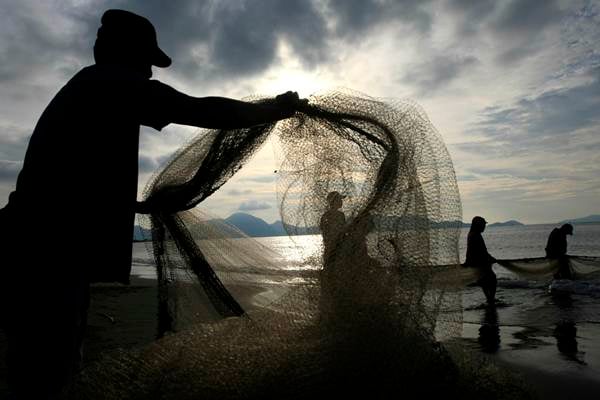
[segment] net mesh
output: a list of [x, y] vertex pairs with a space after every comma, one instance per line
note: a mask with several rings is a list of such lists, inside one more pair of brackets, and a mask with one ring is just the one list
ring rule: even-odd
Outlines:
[[[457, 265], [461, 206], [452, 163], [443, 141], [421, 108], [411, 102], [383, 101], [350, 91], [341, 90], [313, 96], [293, 117], [278, 123], [237, 130], [204, 130], [176, 154], [163, 170], [156, 174], [145, 191], [146, 203], [155, 211], [145, 220], [152, 230], [152, 248], [158, 268], [160, 300], [160, 331], [165, 337], [143, 350], [118, 353], [83, 374], [76, 392], [82, 398], [94, 398], [94, 390], [101, 386], [103, 398], [206, 398], [303, 397], [319, 394], [361, 393], [374, 397], [398, 388], [447, 392], [453, 376], [452, 364], [435, 339], [456, 335], [461, 328], [459, 291], [435, 278], [437, 265]], [[293, 261], [221, 222], [202, 213], [197, 207], [239, 170], [270, 136], [277, 140], [279, 163], [278, 197], [283, 224], [297, 244], [297, 256]], [[432, 374], [437, 377], [431, 385], [416, 384]], [[317, 236], [292, 236], [314, 232]]]
[[[531, 258], [502, 260], [498, 260], [499, 264], [510, 271], [525, 278], [536, 280], [543, 280], [550, 279], [560, 270], [560, 261], [556, 259], [540, 258]], [[564, 259], [573, 273], [574, 279], [584, 278], [588, 275], [600, 272], [600, 258], [587, 256], [568, 256]]]

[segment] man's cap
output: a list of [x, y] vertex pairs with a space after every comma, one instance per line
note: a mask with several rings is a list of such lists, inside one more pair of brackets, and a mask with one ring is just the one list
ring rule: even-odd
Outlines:
[[475, 216], [472, 220], [472, 224], [486, 224], [487, 222], [483, 217], [479, 216]]
[[343, 199], [347, 196], [341, 194], [337, 191], [333, 191], [327, 194], [327, 201], [330, 202], [331, 202], [339, 198], [339, 199]]
[[128, 11], [117, 9], [110, 9], [105, 12], [101, 19], [101, 24], [96, 37], [101, 40], [105, 40], [109, 43], [114, 43], [120, 46], [130, 46], [135, 47], [143, 52], [145, 56], [149, 56], [149, 61], [154, 65], [158, 67], [168, 67], [171, 63], [171, 59], [162, 51], [158, 45], [156, 32], [154, 27], [150, 21], [146, 18]]

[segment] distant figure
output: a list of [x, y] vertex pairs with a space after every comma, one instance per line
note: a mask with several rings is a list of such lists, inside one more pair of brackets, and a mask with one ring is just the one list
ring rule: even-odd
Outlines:
[[129, 282], [135, 212], [149, 212], [148, 206], [137, 202], [139, 128], [143, 125], [160, 130], [170, 123], [209, 128], [243, 128], [276, 121], [292, 116], [299, 102], [297, 93], [288, 92], [267, 103], [253, 104], [220, 97], [194, 98], [151, 78], [152, 66], [168, 67], [172, 60], [159, 48], [154, 27], [146, 18], [123, 10], [108, 10], [103, 14], [94, 47], [95, 64], [81, 69], [57, 94], [42, 114], [31, 136], [21, 171], [7, 207], [0, 213], [3, 244], [0, 296], [3, 309], [2, 324], [6, 331], [9, 343], [8, 361], [10, 386], [15, 398], [42, 399], [57, 396], [79, 368], [81, 344], [86, 323], [90, 282]]
[[472, 219], [471, 227], [468, 234], [467, 243], [466, 258], [465, 265], [478, 268], [480, 272], [480, 277], [477, 284], [481, 286], [487, 301], [490, 305], [495, 303], [495, 296], [497, 284], [496, 274], [493, 271], [492, 266], [497, 260], [488, 253], [485, 243], [481, 234], [483, 233], [487, 222], [481, 216], [477, 216]]
[[388, 269], [382, 268], [382, 264], [375, 258], [369, 256], [368, 236], [375, 228], [375, 224], [373, 216], [367, 213], [358, 217], [353, 224], [346, 239], [349, 243], [350, 254], [347, 258], [348, 284], [352, 291], [350, 295], [355, 306], [362, 311], [371, 312], [374, 314], [382, 314], [383, 308], [389, 305], [394, 287], [392, 277]]
[[336, 248], [340, 239], [341, 235], [346, 227], [346, 221], [344, 213], [340, 210], [343, 204], [343, 199], [346, 198], [336, 191], [332, 191], [327, 196], [328, 208], [322, 216], [320, 220], [320, 229], [322, 234], [324, 250], [323, 257], [325, 265], [334, 254]]
[[323, 240], [323, 269], [321, 273], [321, 289], [320, 310], [324, 318], [331, 320], [334, 316], [336, 307], [335, 302], [340, 299], [343, 284], [341, 282], [339, 269], [343, 267], [343, 260], [335, 259], [341, 245], [340, 241], [346, 228], [346, 221], [345, 214], [340, 210], [343, 205], [343, 200], [345, 197], [336, 191], [332, 191], [327, 196], [328, 207], [322, 216], [319, 225]]
[[558, 270], [553, 277], [556, 279], [573, 279], [573, 275], [567, 255], [567, 240], [566, 235], [573, 235], [573, 226], [567, 223], [558, 228], [553, 229], [548, 238], [547, 244], [545, 249], [547, 259], [556, 260], [558, 264]]

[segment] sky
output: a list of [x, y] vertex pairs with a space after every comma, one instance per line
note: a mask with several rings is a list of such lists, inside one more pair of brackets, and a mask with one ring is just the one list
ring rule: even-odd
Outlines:
[[[102, 12], [110, 8], [124, 8], [149, 18], [156, 27], [160, 47], [174, 60], [171, 68], [154, 70], [154, 77], [192, 96], [222, 96], [240, 99], [255, 95], [274, 95], [293, 89], [303, 97], [342, 87], [380, 98], [409, 99], [421, 105], [443, 138], [453, 160], [463, 205], [463, 221], [480, 214], [491, 222], [515, 219], [525, 223], [549, 223], [600, 213], [600, 0], [437, 0], [192, 0], [72, 1], [0, 0], [0, 207], [7, 203], [20, 169], [29, 138], [39, 116], [56, 92], [82, 67], [93, 64], [92, 48]], [[208, 212], [224, 218], [235, 212], [247, 212], [271, 222], [279, 219], [276, 194], [277, 164], [272, 143], [267, 143], [248, 165], [202, 205]], [[160, 132], [141, 127], [139, 197], [149, 179], [181, 145], [198, 133], [198, 128], [170, 125]]]

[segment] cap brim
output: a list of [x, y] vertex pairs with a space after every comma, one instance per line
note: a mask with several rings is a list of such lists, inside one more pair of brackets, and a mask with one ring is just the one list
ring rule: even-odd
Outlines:
[[152, 64], [158, 67], [163, 68], [170, 66], [172, 61], [170, 57], [169, 57], [158, 47], [157, 46], [155, 51], [153, 59]]

